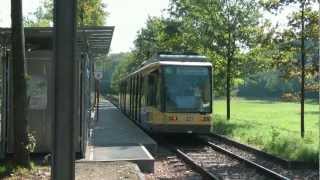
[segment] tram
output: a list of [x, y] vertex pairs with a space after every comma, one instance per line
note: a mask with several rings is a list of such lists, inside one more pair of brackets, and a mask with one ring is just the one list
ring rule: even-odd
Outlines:
[[119, 108], [132, 120], [148, 131], [156, 133], [189, 133], [204, 134], [210, 132], [211, 124], [212, 102], [212, 64], [208, 62], [206, 57], [197, 55], [192, 55], [163, 53], [159, 53], [145, 63], [141, 64], [140, 68], [120, 81], [119, 102]]

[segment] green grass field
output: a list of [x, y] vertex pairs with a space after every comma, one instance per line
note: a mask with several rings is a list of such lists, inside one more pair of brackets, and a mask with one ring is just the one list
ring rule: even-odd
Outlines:
[[236, 98], [231, 100], [231, 119], [226, 121], [226, 104], [225, 100], [214, 100], [213, 123], [213, 132], [220, 134], [225, 135], [241, 142], [249, 144], [257, 147], [275, 155], [291, 160], [317, 161], [318, 157], [319, 137], [319, 106], [318, 102], [307, 101], [305, 107], [305, 139], [300, 139], [300, 103], [285, 102], [266, 100], [252, 100]]

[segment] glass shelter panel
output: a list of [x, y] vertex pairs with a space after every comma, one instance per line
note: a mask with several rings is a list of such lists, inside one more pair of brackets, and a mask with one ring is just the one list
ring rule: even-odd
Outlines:
[[6, 57], [5, 48], [1, 49], [0, 50], [0, 60], [2, 60], [2, 63], [0, 63], [0, 110], [1, 108], [0, 113], [0, 159], [4, 158], [5, 154], [5, 118], [4, 114], [5, 110], [3, 107], [4, 103], [5, 103], [4, 98], [4, 92], [5, 94], [4, 87], [4, 71], [3, 66], [6, 61]]
[[52, 79], [52, 75], [51, 68], [52, 70], [51, 57], [51, 52], [42, 51], [40, 52], [35, 52], [29, 55], [27, 54], [29, 57], [32, 56], [32, 58], [27, 58], [27, 71], [29, 77], [27, 83], [27, 94], [29, 102], [28, 113], [27, 118], [30, 129], [32, 134], [35, 138], [36, 142], [36, 152], [49, 152], [51, 144], [51, 132], [53, 109], [52, 99], [48, 99], [53, 97]]

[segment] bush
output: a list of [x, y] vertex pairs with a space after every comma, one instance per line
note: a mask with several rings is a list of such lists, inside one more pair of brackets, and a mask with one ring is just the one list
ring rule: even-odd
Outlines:
[[292, 93], [285, 93], [283, 94], [282, 94], [280, 98], [282, 100], [280, 101], [291, 102], [295, 102], [299, 101], [299, 96], [296, 95]]

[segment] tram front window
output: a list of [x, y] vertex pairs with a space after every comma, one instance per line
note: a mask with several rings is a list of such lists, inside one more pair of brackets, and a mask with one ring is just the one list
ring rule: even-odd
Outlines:
[[169, 66], [164, 67], [165, 97], [166, 97], [165, 104], [166, 112], [198, 112], [207, 113], [211, 112], [211, 103], [210, 76], [208, 67]]

